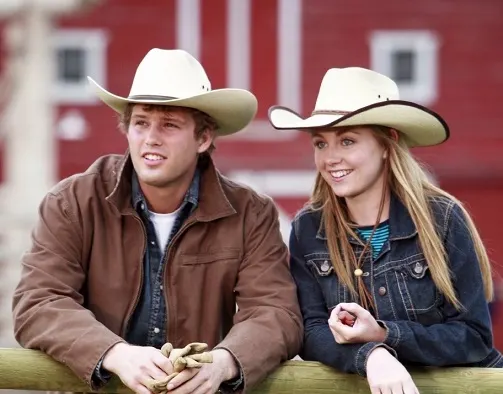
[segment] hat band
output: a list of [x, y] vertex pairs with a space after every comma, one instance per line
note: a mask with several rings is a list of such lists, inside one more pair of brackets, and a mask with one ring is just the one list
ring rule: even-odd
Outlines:
[[351, 111], [333, 110], [316, 110], [312, 112], [311, 116], [318, 115], [346, 115], [351, 113]]
[[131, 95], [133, 96], [129, 96], [128, 99], [135, 100], [148, 100], [146, 101], [155, 100], [160, 101], [164, 100], [168, 100], [179, 99], [176, 97], [169, 96], [155, 95]]

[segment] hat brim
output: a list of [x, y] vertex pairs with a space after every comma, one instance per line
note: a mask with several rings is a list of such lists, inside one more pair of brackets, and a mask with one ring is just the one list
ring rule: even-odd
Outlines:
[[108, 91], [102, 87], [90, 77], [87, 77], [95, 94], [106, 104], [118, 113], [123, 113], [129, 103], [164, 105], [193, 108], [201, 111], [209, 115], [214, 119], [218, 126], [216, 133], [221, 136], [235, 133], [243, 129], [252, 121], [256, 114], [258, 105], [256, 97], [251, 93], [245, 90], [239, 89], [219, 89], [206, 92], [195, 96], [182, 98], [166, 99], [147, 98], [143, 99], [132, 99], [116, 95]]
[[370, 105], [344, 115], [328, 114], [316, 114], [307, 118], [303, 118], [298, 114], [290, 109], [280, 106], [274, 106], [269, 109], [269, 119], [273, 127], [279, 130], [310, 129], [324, 127], [338, 127], [372, 125], [380, 125], [395, 129], [403, 134], [409, 147], [437, 145], [447, 140], [450, 134], [448, 126], [441, 116], [425, 107], [418, 104], [402, 100], [390, 100]]

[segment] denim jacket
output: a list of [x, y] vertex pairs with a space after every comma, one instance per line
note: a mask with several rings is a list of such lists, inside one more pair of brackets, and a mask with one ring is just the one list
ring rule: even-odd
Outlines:
[[[362, 266], [364, 283], [373, 295], [375, 303], [374, 317], [388, 331], [383, 343], [337, 344], [328, 326], [329, 313], [340, 302], [357, 302], [335, 275], [329, 256], [324, 229], [320, 224], [322, 212], [308, 207], [299, 212], [293, 222], [290, 238], [291, 270], [298, 288], [298, 294], [305, 326], [304, 343], [301, 355], [304, 360], [318, 361], [343, 371], [366, 375], [366, 362], [371, 350], [383, 345], [405, 365], [442, 366], [503, 367], [503, 357], [493, 346], [490, 314], [484, 294], [482, 277], [473, 242], [470, 236], [463, 213], [455, 201], [442, 197], [431, 198], [431, 204], [437, 231], [443, 240], [455, 290], [463, 308], [459, 311], [440, 294], [433, 282], [425, 257], [420, 247], [417, 230], [407, 210], [394, 194], [391, 199], [389, 224], [390, 235], [377, 258], [372, 261], [370, 252], [365, 258]], [[363, 248], [357, 240], [349, 239], [357, 258]]]

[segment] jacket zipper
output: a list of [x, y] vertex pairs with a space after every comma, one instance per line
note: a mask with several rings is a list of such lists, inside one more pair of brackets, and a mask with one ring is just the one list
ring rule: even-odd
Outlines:
[[143, 285], [144, 276], [143, 261], [145, 255], [147, 243], [147, 236], [145, 228], [143, 223], [139, 217], [133, 213], [128, 214], [138, 221], [142, 230], [144, 236], [143, 241], [144, 239], [143, 249], [141, 257], [140, 272], [140, 276], [139, 287], [138, 285], [133, 303], [129, 309], [126, 316], [122, 330], [122, 334], [121, 336], [125, 339], [129, 325], [131, 317], [132, 317], [133, 313], [137, 306], [140, 298], [141, 293], [141, 289]]
[[175, 341], [174, 341], [176, 334], [172, 338], [170, 335], [170, 328], [169, 323], [170, 319], [169, 315], [170, 307], [169, 308], [170, 290], [169, 282], [166, 277], [168, 270], [168, 263], [171, 259], [172, 246], [173, 246], [178, 238], [190, 227], [198, 221], [193, 220], [191, 221], [186, 221], [185, 223], [175, 235], [169, 244], [165, 256], [163, 277], [164, 281], [164, 285], [166, 289], [164, 292], [164, 296], [166, 308], [166, 313], [165, 324], [167, 335], [167, 340], [174, 345]]

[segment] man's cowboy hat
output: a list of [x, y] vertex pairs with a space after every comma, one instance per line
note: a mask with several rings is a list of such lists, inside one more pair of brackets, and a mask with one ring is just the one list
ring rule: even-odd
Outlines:
[[242, 129], [251, 122], [257, 112], [257, 99], [251, 92], [240, 89], [225, 89], [211, 90], [211, 84], [202, 65], [188, 53], [182, 50], [164, 50], [155, 48], [149, 51], [140, 63], [136, 71], [128, 97], [123, 97], [110, 93], [89, 77], [88, 78], [98, 97], [106, 104], [121, 114], [129, 103], [139, 103], [187, 107], [196, 109], [206, 113], [214, 119], [218, 126], [217, 135], [226, 135], [234, 133]]
[[336, 127], [366, 125], [378, 125], [385, 126], [401, 131], [409, 147], [438, 145], [449, 138], [449, 130], [447, 124], [438, 114], [416, 103], [400, 100], [397, 84], [389, 78], [381, 74], [364, 68], [352, 67], [348, 68], [335, 68], [329, 69], [323, 78], [314, 111], [310, 117], [304, 118], [292, 110], [279, 106], [274, 106], [269, 109], [269, 120], [275, 129], [308, 129], [320, 127]]

